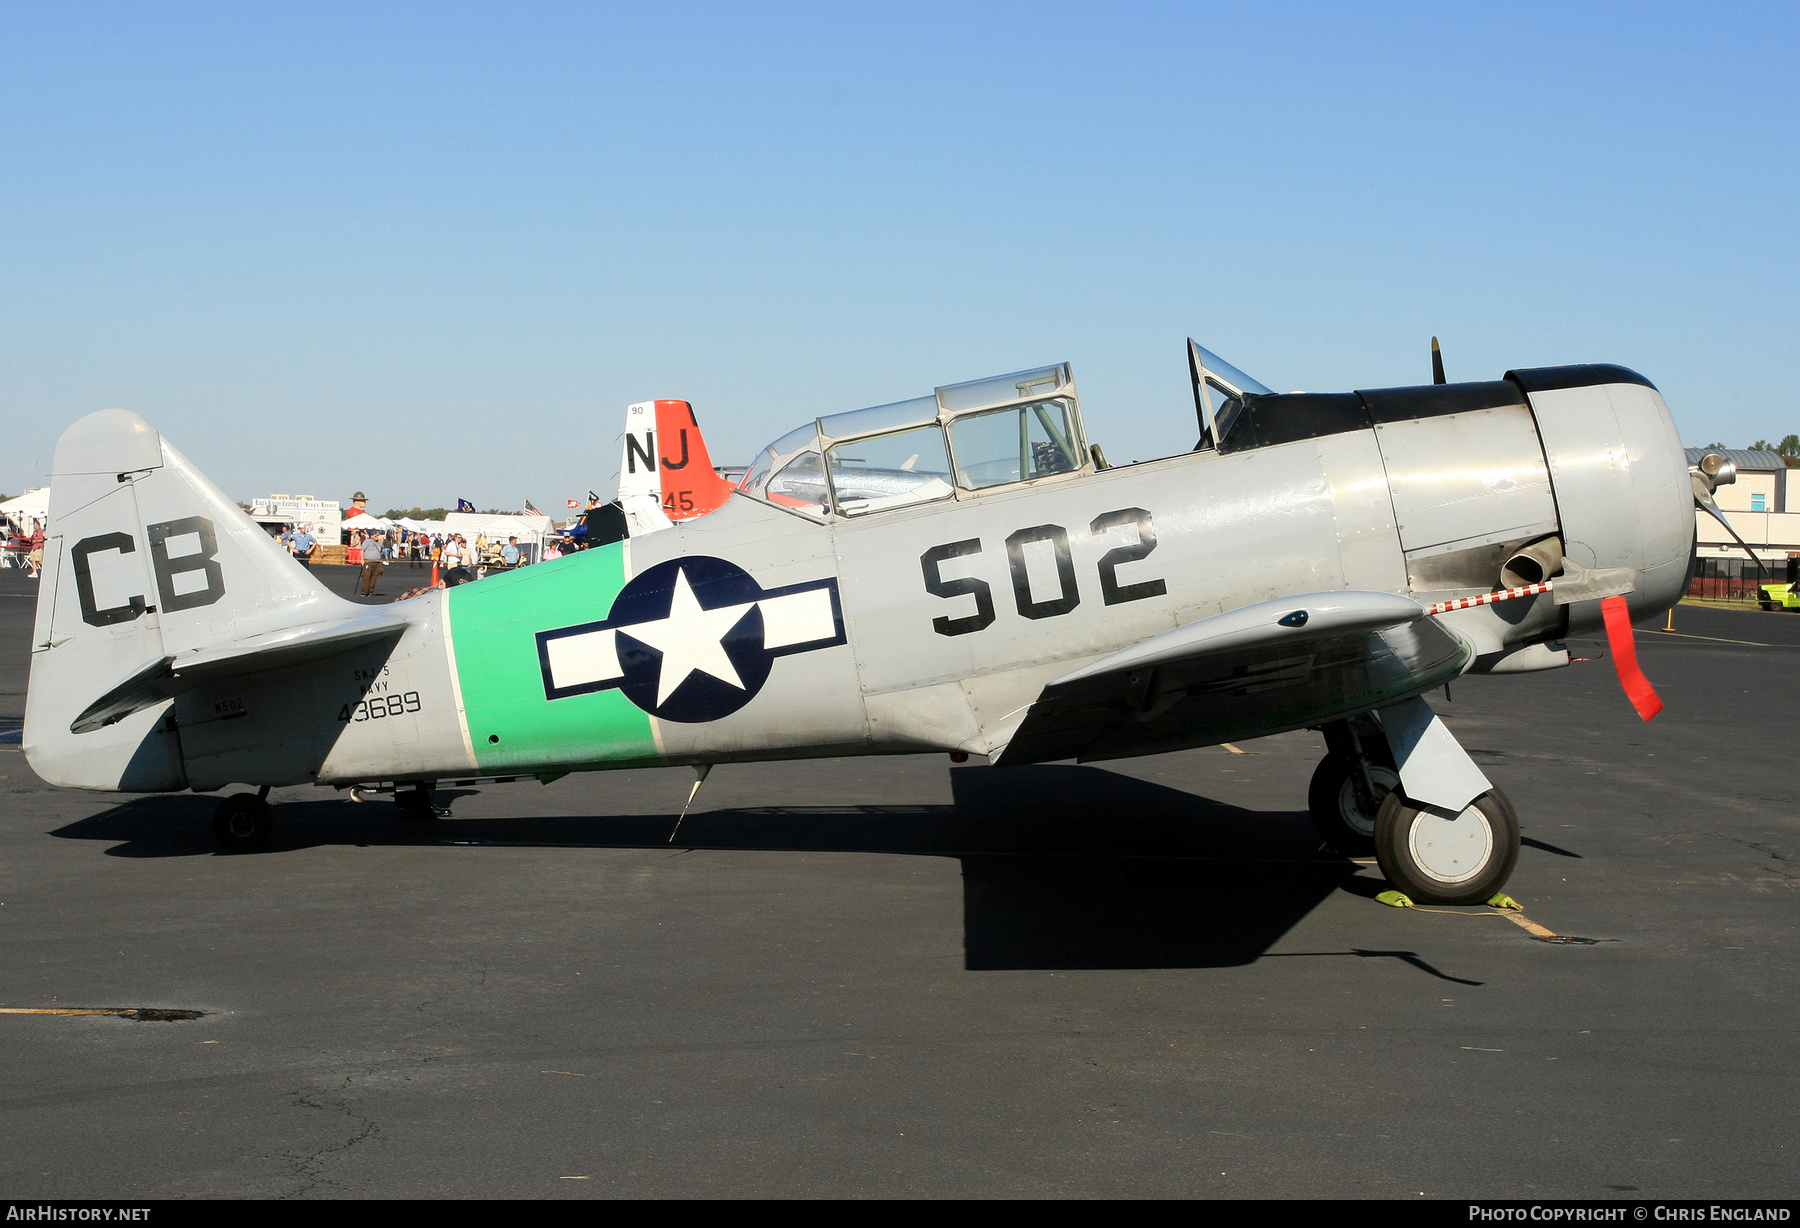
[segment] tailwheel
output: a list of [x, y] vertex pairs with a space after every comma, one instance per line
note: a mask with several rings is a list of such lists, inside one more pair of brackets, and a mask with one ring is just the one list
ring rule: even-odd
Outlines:
[[1374, 836], [1375, 853], [1382, 872], [1394, 888], [1418, 902], [1449, 904], [1479, 904], [1493, 897], [1505, 885], [1515, 865], [1520, 845], [1519, 825], [1513, 808], [1499, 789], [1478, 796], [1453, 818], [1443, 811], [1414, 806], [1397, 791], [1389, 794], [1377, 815]]
[[272, 807], [258, 794], [238, 793], [225, 798], [216, 809], [213, 821], [214, 835], [222, 851], [230, 854], [262, 852], [269, 844], [273, 834], [274, 820]]
[[1354, 755], [1330, 753], [1318, 764], [1309, 787], [1309, 813], [1319, 837], [1329, 846], [1345, 856], [1366, 856], [1373, 851], [1377, 817], [1386, 798], [1400, 785], [1394, 769], [1377, 763], [1364, 763]]

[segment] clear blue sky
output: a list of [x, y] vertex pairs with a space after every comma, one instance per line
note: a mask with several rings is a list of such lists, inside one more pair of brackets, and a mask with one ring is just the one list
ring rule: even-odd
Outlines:
[[0, 490], [17, 492], [76, 416], [110, 405], [142, 412], [235, 498], [281, 490], [393, 504], [547, 505], [613, 483], [624, 404], [655, 395], [691, 399], [722, 463], [815, 415], [923, 394], [936, 385], [1065, 359], [1074, 363], [1092, 436], [1118, 461], [1190, 447], [1194, 431], [1182, 346], [1190, 334], [1276, 388], [1325, 390], [1424, 382], [1436, 332], [1452, 379], [1497, 378], [1507, 367], [1610, 360], [1639, 369], [1662, 387], [1690, 444], [1800, 432], [1795, 343], [1799, 6], [1537, 5], [1095, 5], [7, 4], [0, 13]]

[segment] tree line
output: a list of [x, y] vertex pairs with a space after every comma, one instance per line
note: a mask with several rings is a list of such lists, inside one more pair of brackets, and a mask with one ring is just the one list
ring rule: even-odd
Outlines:
[[[1780, 455], [1788, 468], [1800, 468], [1800, 434], [1789, 434], [1776, 443], [1762, 438], [1747, 445], [1748, 451], [1769, 451]], [[1728, 446], [1719, 442], [1711, 442], [1701, 446], [1706, 450], [1724, 449]]]

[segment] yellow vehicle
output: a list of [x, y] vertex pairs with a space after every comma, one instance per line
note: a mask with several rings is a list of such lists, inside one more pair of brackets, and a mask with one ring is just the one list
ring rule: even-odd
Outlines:
[[1786, 582], [1767, 583], [1760, 586], [1761, 596], [1758, 603], [1765, 612], [1780, 609], [1800, 611], [1800, 559], [1789, 558]]

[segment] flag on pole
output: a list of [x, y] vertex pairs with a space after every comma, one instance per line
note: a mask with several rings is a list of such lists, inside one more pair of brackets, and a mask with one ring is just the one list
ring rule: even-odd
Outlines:
[[460, 513], [475, 513], [476, 510], [473, 504], [468, 500], [459, 498], [457, 501], [457, 511]]
[[542, 515], [528, 499], [524, 501], [524, 513], [530, 515]]
[[578, 509], [581, 505], [579, 500], [575, 499], [568, 499], [565, 506], [569, 509]]

